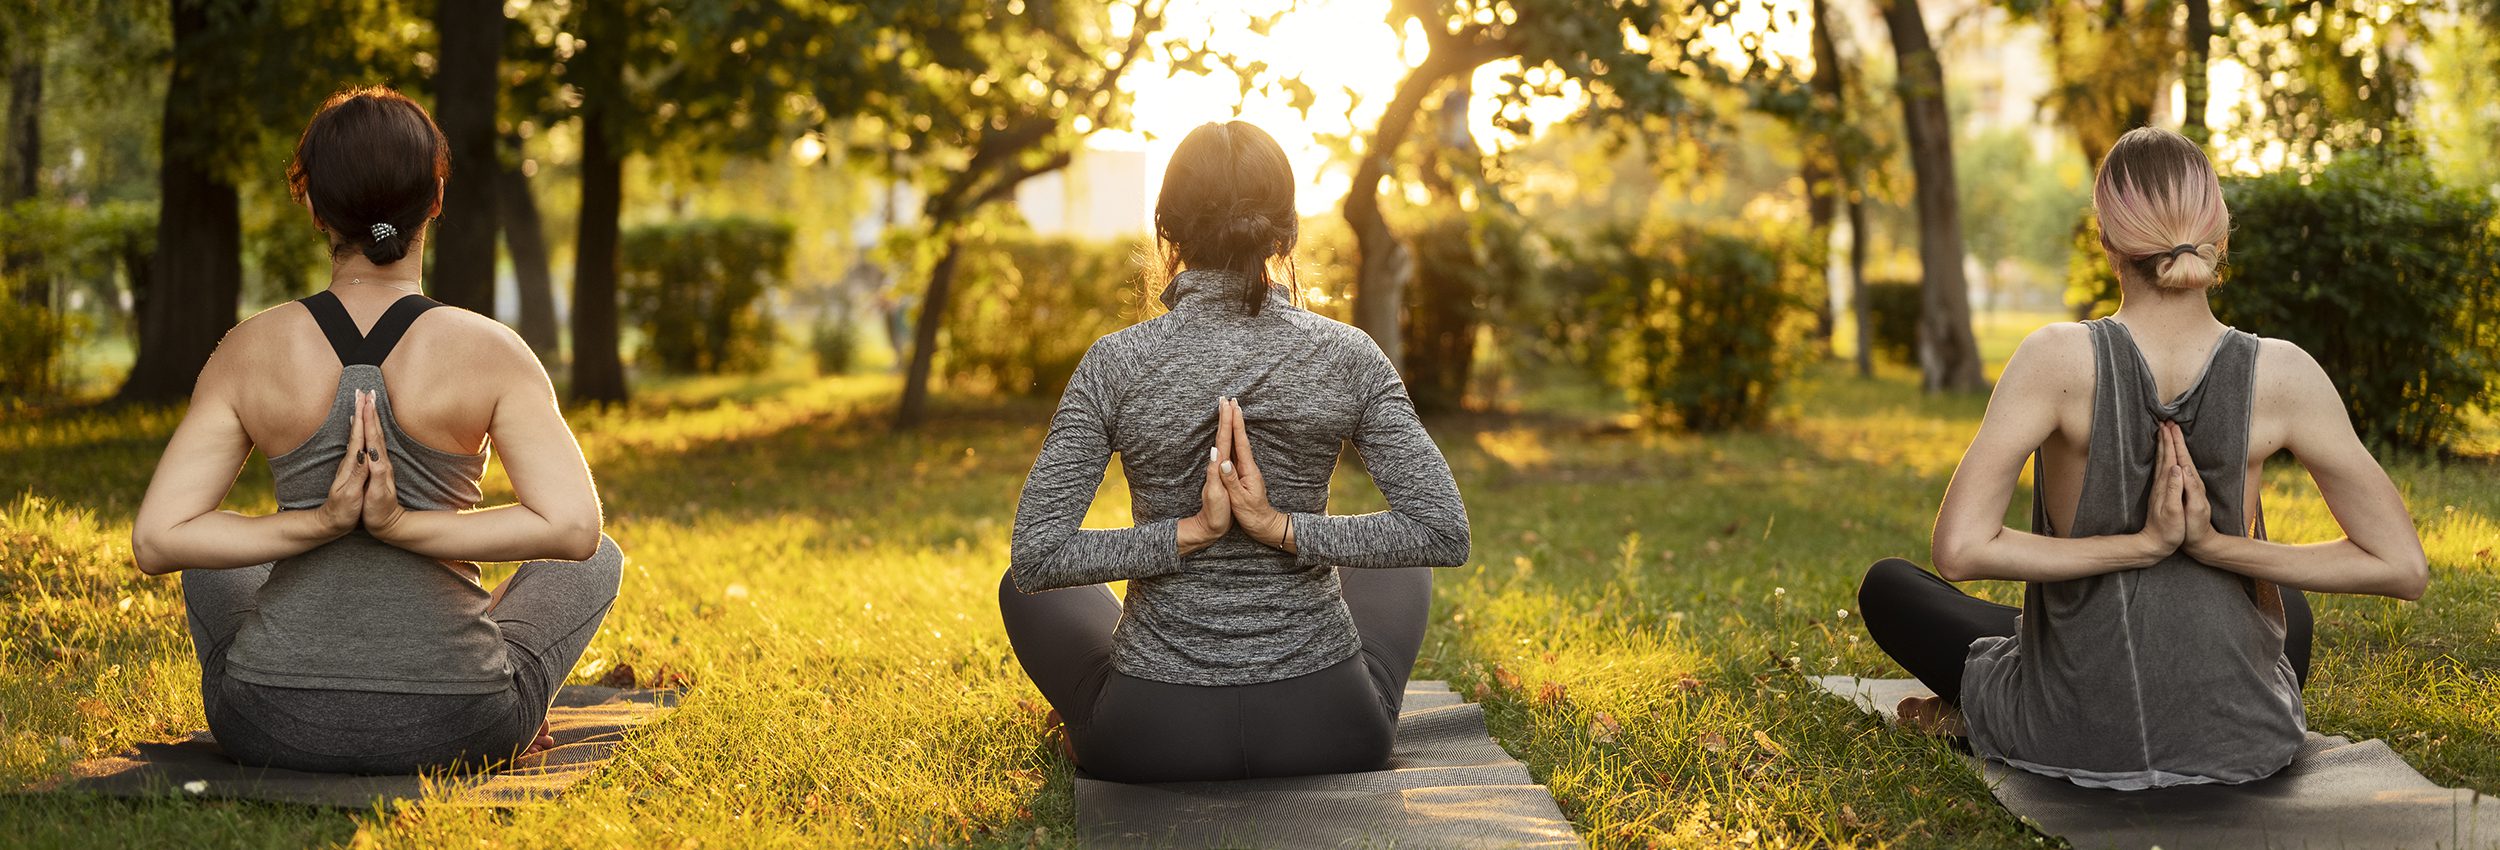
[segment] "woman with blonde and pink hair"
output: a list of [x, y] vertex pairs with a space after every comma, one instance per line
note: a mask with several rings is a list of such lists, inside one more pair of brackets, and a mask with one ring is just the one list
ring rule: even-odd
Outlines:
[[[2116, 142], [2097, 176], [2094, 199], [2107, 255], [2122, 286], [2122, 309], [2107, 319], [2049, 325], [2031, 334], [2007, 365], [1979, 430], [1947, 488], [1933, 536], [1934, 575], [1896, 557], [1873, 565], [1859, 590], [1862, 619], [1877, 644], [1939, 695], [1903, 701], [1903, 720], [1937, 731], [1964, 735], [1979, 755], [2086, 786], [2122, 789], [2249, 781], [2271, 775], [2290, 763], [2304, 736], [2310, 626], [2304, 591], [2419, 598], [2428, 584], [2424, 553], [2398, 491], [2356, 436], [2332, 381], [2309, 355], [2287, 341], [2260, 338], [2217, 322], [2207, 302], [2230, 239], [2230, 219], [2214, 169], [2198, 146], [2176, 133], [2145, 127]], [[2260, 493], [2262, 462], [2287, 450], [2309, 471], [2347, 537], [2297, 545], [2267, 542]], [[1968, 597], [1949, 582], [1985, 579], [2025, 581], [2020, 609]], [[2031, 531], [2005, 527], [2002, 521], [2027, 458], [2035, 471]]]

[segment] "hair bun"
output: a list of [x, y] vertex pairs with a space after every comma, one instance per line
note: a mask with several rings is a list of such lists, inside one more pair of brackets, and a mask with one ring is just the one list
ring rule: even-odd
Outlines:
[[2154, 257], [2154, 282], [2162, 288], [2204, 288], [2217, 283], [2218, 271], [2216, 260], [2218, 253], [2215, 245], [2208, 244], [2182, 245], [2168, 253]]
[[410, 241], [407, 235], [394, 225], [386, 222], [376, 222], [369, 231], [372, 238], [363, 245], [361, 251], [366, 258], [377, 265], [385, 265], [399, 261], [406, 256]]

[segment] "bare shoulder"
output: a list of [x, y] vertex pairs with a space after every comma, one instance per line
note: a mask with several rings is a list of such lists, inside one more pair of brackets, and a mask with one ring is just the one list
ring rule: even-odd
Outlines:
[[2340, 393], [2331, 379], [2314, 357], [2291, 341], [2273, 338], [2261, 338], [2255, 373], [2256, 397], [2261, 406], [2280, 413], [2301, 416], [2318, 415], [2331, 412], [2340, 415], [2343, 411]]
[[410, 339], [422, 347], [421, 356], [457, 367], [461, 373], [491, 380], [499, 384], [510, 380], [543, 385], [548, 379], [543, 366], [523, 339], [510, 327], [494, 319], [465, 309], [446, 307], [427, 311], [412, 328]]
[[265, 309], [243, 320], [225, 333], [203, 369], [199, 381], [200, 392], [218, 390], [247, 376], [267, 374], [274, 368], [294, 360], [301, 354], [295, 349], [302, 340], [322, 338], [309, 311], [296, 303], [288, 302]]
[[2056, 322], [2041, 327], [2027, 334], [2007, 363], [1998, 385], [2000, 390], [2013, 389], [2027, 393], [2090, 392], [2093, 373], [2093, 354], [2089, 331], [2083, 324], [2074, 322]]

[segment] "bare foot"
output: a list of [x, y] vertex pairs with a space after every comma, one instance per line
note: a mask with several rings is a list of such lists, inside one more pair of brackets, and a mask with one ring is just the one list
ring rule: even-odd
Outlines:
[[1939, 696], [1906, 697], [1896, 706], [1901, 726], [1924, 734], [1955, 737], [1967, 737], [1967, 732], [1963, 717], [1957, 708], [1947, 703]]
[[534, 739], [525, 749], [521, 755], [526, 756], [534, 755], [555, 748], [556, 743], [551, 734], [551, 728], [549, 724], [543, 721]]

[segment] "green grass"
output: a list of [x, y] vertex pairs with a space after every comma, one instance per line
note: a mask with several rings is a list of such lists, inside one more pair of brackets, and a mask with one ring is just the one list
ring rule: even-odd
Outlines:
[[[618, 665], [687, 689], [680, 711], [629, 744], [607, 770], [555, 804], [502, 813], [433, 805], [352, 815], [282, 806], [172, 800], [132, 802], [47, 795], [0, 796], [0, 835], [22, 845], [351, 846], [1063, 846], [1071, 836], [1069, 768], [1044, 746], [1036, 696], [1010, 657], [993, 606], [1016, 492], [1048, 415], [1044, 401], [953, 401], [927, 432], [897, 439], [884, 430], [891, 380], [678, 381], [647, 390], [631, 410], [574, 417], [629, 561], [623, 596], [576, 676], [593, 680]], [[1596, 847], [1767, 845], [2036, 846], [2041, 840], [1988, 801], [1983, 785], [1937, 742], [1892, 732], [1805, 684], [1808, 674], [1901, 675], [1857, 628], [1852, 592], [1858, 571], [1882, 555], [1922, 556], [1936, 498], [1984, 403], [1977, 397], [1922, 398], [1900, 368], [1863, 383], [1836, 364], [1811, 371], [1768, 432], [1707, 438], [1620, 430], [1592, 414], [1464, 417], [1433, 423], [1472, 507], [1475, 559], [1442, 575], [1419, 676], [1444, 678], [1486, 705], [1495, 734], [1550, 787]], [[141, 578], [128, 568], [127, 524], [174, 414], [63, 413], [0, 423], [0, 744], [0, 787], [26, 787], [79, 760], [200, 726], [196, 681], [174, 580]], [[2435, 583], [2422, 604], [2351, 598], [2321, 599], [2311, 724], [2324, 732], [2385, 739], [2434, 780], [2500, 794], [2500, 562], [2500, 471], [2486, 462], [2394, 465], [2429, 547]], [[2305, 476], [2291, 466], [2269, 470], [2266, 499], [2278, 540], [2318, 540], [2336, 531]], [[1380, 504], [1357, 468], [1341, 471], [1336, 509], [1353, 512]], [[1117, 467], [1091, 517], [1098, 524], [1128, 521]], [[256, 467], [238, 484], [233, 506], [266, 511], [270, 487]], [[2002, 359], [2028, 318], [1992, 324], [1984, 347]]]

